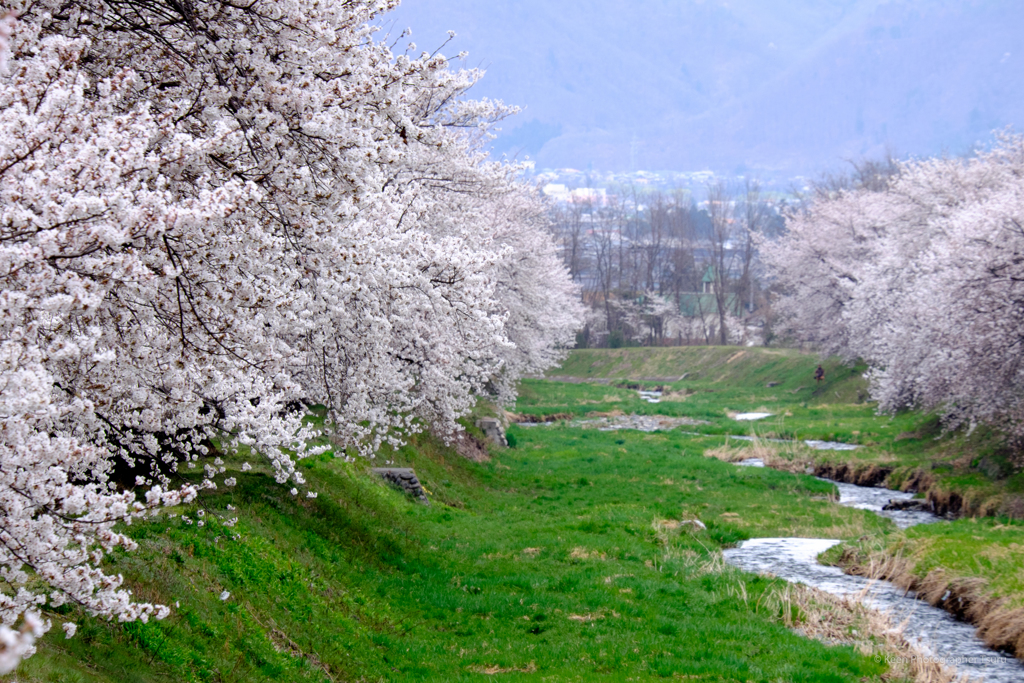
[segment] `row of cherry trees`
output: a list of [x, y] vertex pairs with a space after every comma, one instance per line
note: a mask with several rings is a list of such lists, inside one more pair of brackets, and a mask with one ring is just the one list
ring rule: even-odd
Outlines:
[[[530, 190], [515, 181], [516, 169], [489, 160], [479, 150], [489, 125], [510, 113], [502, 104], [463, 97], [480, 73], [452, 69], [440, 54], [395, 54], [374, 36], [373, 19], [397, 3], [374, 0], [327, 3], [316, 0], [182, 1], [120, 0], [15, 0], [0, 27], [0, 424], [0, 637], [4, 672], [32, 650], [32, 640], [49, 627], [37, 611], [71, 600], [95, 614], [127, 620], [164, 616], [168, 608], [133, 601], [119, 578], [99, 568], [104, 552], [133, 542], [113, 525], [196, 496], [196, 487], [171, 485], [175, 467], [205, 455], [212, 439], [249, 446], [268, 459], [279, 482], [304, 483], [293, 462], [305, 453], [308, 432], [289, 405], [309, 400], [327, 405], [337, 442], [364, 454], [423, 427], [447, 434], [480, 394], [509, 399], [518, 376], [550, 366], [573, 338], [580, 314], [576, 292], [545, 229], [544, 209]], [[215, 463], [202, 486], [214, 487]]]
[[993, 150], [968, 159], [935, 159], [874, 167], [847, 187], [824, 188], [805, 211], [790, 218], [784, 238], [761, 245], [761, 252], [785, 294], [777, 306], [799, 338], [817, 343], [825, 352], [868, 361], [874, 394], [884, 411], [913, 406], [942, 409], [950, 426], [991, 423], [1024, 437], [1024, 137], [1003, 135]]

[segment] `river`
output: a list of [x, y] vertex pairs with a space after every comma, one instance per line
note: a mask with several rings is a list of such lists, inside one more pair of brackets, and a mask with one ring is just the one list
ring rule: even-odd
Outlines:
[[[800, 582], [836, 595], [858, 596], [868, 605], [887, 613], [893, 623], [902, 627], [906, 638], [918, 645], [924, 655], [933, 657], [975, 680], [991, 683], [1018, 683], [1024, 680], [1024, 664], [1010, 655], [991, 650], [977, 637], [973, 626], [957, 620], [945, 611], [916, 599], [913, 592], [905, 592], [890, 583], [844, 574], [839, 568], [820, 565], [817, 555], [842, 541], [831, 539], [778, 538], [755, 538], [723, 552], [726, 563], [747, 571], [771, 574], [792, 582]], [[881, 509], [889, 500], [909, 500], [914, 494], [836, 482], [832, 482], [839, 488], [841, 505], [869, 510], [892, 519], [901, 529], [918, 524], [942, 522], [941, 518], [926, 512]], [[736, 464], [742, 466], [764, 466], [760, 460], [752, 459]]]

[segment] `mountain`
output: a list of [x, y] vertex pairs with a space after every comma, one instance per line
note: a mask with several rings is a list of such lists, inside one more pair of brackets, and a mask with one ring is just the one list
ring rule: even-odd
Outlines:
[[505, 123], [493, 151], [533, 158], [539, 167], [595, 167], [609, 170], [652, 169], [814, 173], [866, 155], [961, 153], [992, 139], [992, 130], [1014, 125], [1024, 129], [1024, 3], [1008, 0], [647, 0], [565, 0], [559, 1], [411, 0], [380, 20], [393, 37], [408, 25], [418, 49], [432, 51], [445, 42], [449, 28], [458, 35], [440, 50], [449, 56], [467, 50], [466, 66], [487, 69], [472, 94], [522, 106], [523, 112]]

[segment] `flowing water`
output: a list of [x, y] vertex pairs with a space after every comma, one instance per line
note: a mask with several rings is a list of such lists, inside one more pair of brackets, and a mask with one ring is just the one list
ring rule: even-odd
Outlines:
[[[840, 569], [819, 564], [816, 556], [841, 541], [828, 539], [776, 538], [758, 538], [742, 542], [738, 547], [722, 551], [726, 562], [746, 571], [769, 573], [792, 582], [800, 582], [836, 595], [858, 595], [867, 605], [887, 613], [894, 624], [903, 628], [905, 637], [917, 644], [925, 656], [934, 658], [975, 680], [991, 683], [1007, 683], [1024, 681], [1024, 664], [1008, 655], [988, 649], [976, 635], [973, 626], [957, 620], [945, 611], [916, 599], [913, 592], [906, 592], [889, 583], [844, 574]], [[840, 493], [840, 504], [873, 511], [890, 518], [902, 529], [917, 524], [938, 522], [942, 519], [930, 513], [918, 511], [881, 510], [889, 500], [909, 500], [914, 494], [834, 482]], [[763, 461], [750, 459], [736, 464], [763, 468]]]
[[841, 541], [836, 540], [789, 538], [760, 538], [747, 540], [739, 546], [723, 552], [726, 562], [743, 570], [761, 573], [766, 572], [787, 580], [806, 584], [836, 595], [859, 596], [869, 606], [887, 613], [895, 626], [901, 627], [906, 638], [918, 645], [924, 656], [934, 658], [975, 680], [991, 683], [1007, 683], [1024, 681], [1024, 664], [1008, 655], [988, 649], [976, 635], [973, 626], [959, 621], [943, 610], [916, 599], [913, 592], [906, 593], [889, 583], [844, 574], [840, 569], [819, 564], [816, 556]]

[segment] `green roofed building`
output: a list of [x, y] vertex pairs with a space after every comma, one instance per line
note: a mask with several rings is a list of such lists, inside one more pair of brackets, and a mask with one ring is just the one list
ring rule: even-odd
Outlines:
[[[701, 281], [701, 292], [680, 292], [678, 304], [680, 312], [684, 317], [701, 317], [711, 314], [717, 314], [718, 310], [715, 289], [716, 278], [713, 266], [708, 266]], [[735, 293], [726, 293], [724, 300], [726, 312], [734, 316], [740, 316], [742, 304], [739, 295]]]
[[[685, 317], [701, 317], [718, 312], [715, 293], [682, 292], [679, 296], [679, 311]], [[725, 297], [726, 310], [731, 316], [741, 316], [741, 303], [739, 295], [735, 293], [727, 293]]]
[[715, 275], [713, 266], [708, 266], [702, 279], [702, 293], [714, 293], [715, 285]]

